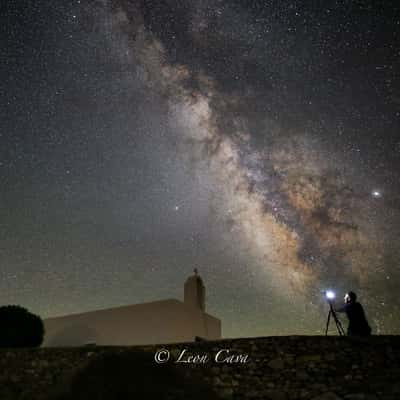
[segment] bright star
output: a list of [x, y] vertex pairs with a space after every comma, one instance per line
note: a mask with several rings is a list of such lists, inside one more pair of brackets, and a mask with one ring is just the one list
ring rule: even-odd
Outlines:
[[373, 192], [371, 193], [374, 198], [379, 198], [383, 195], [382, 194], [380, 191], [376, 190], [373, 190], [375, 191], [371, 191]]

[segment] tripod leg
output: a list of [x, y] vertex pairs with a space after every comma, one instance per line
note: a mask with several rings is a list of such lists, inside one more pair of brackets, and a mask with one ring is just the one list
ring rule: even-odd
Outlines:
[[341, 335], [346, 336], [346, 334], [342, 325], [340, 321], [338, 319], [338, 325], [342, 333], [341, 334]]
[[327, 336], [329, 327], [330, 320], [331, 314], [331, 309], [328, 314], [328, 316], [326, 326], [325, 336]]
[[338, 332], [340, 336], [345, 336], [345, 333], [342, 325], [336, 314], [332, 309], [331, 311], [332, 315], [334, 319]]

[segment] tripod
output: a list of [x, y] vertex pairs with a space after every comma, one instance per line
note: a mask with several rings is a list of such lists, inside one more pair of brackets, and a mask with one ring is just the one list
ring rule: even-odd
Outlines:
[[344, 329], [335, 312], [331, 301], [328, 301], [330, 308], [328, 315], [326, 326], [325, 336], [327, 336], [329, 327], [330, 319], [332, 315], [332, 319], [333, 318], [337, 328], [338, 332], [340, 336], [344, 336], [346, 335]]

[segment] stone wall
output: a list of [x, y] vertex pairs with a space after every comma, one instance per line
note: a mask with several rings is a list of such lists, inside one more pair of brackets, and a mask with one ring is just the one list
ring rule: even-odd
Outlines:
[[[286, 400], [297, 399], [346, 400], [400, 399], [400, 336], [374, 336], [367, 338], [308, 336], [240, 338], [179, 344], [130, 347], [105, 346], [99, 347], [16, 349], [0, 349], [0, 400], [23, 399], [36, 400], [49, 398], [65, 391], [70, 381], [105, 354], [125, 354], [135, 349], [146, 350], [159, 373], [161, 368], [172, 368], [181, 372], [183, 377], [198, 375], [223, 399], [265, 399]], [[134, 376], [125, 384], [132, 385], [135, 381]]]

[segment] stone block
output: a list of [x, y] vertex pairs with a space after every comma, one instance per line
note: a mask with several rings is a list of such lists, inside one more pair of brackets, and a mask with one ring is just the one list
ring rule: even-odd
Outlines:
[[333, 392], [327, 392], [312, 398], [312, 400], [342, 400], [344, 399], [338, 396]]
[[285, 365], [284, 361], [282, 359], [278, 358], [277, 358], [275, 359], [274, 359], [269, 362], [268, 361], [268, 366], [273, 369], [283, 369]]

